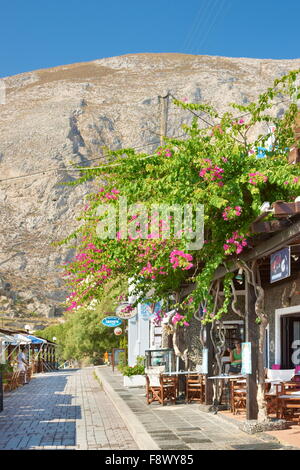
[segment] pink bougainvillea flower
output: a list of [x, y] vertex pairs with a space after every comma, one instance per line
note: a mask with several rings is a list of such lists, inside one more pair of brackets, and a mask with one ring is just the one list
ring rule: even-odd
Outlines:
[[170, 254], [170, 261], [172, 265], [172, 266], [175, 270], [178, 266], [179, 267], [183, 270], [187, 270], [194, 266], [193, 265], [190, 261], [194, 260], [193, 259], [192, 255], [185, 253], [181, 250], [173, 250]]
[[249, 173], [249, 183], [255, 185], [259, 184], [257, 183], [267, 182], [268, 178], [267, 176], [259, 172], [255, 172], [253, 173]]
[[241, 215], [242, 209], [240, 206], [235, 206], [233, 209], [231, 206], [227, 206], [224, 210], [222, 214], [222, 216], [225, 221], [231, 220]]
[[226, 242], [223, 246], [224, 251], [226, 255], [232, 254], [233, 253], [240, 254], [243, 250], [248, 244], [246, 238], [242, 235], [235, 231], [230, 238], [226, 240]]
[[67, 311], [69, 311], [74, 309], [78, 307], [78, 306], [77, 302], [73, 301], [69, 307], [68, 306]]

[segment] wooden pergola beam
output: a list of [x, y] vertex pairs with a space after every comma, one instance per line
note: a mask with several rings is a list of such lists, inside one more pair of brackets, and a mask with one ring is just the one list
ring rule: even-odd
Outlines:
[[279, 249], [285, 246], [299, 236], [300, 232], [300, 219], [291, 226], [277, 234], [271, 238], [267, 240], [260, 243], [257, 247], [253, 248], [248, 252], [240, 256], [239, 258], [228, 263], [227, 270], [224, 266], [219, 266], [216, 271], [213, 279], [216, 280], [224, 277], [227, 272], [233, 272], [238, 269], [237, 262], [242, 261], [246, 262], [253, 261], [262, 257], [267, 256]]
[[251, 228], [251, 232], [256, 233], [268, 233], [278, 231], [288, 226], [290, 226], [290, 224], [289, 220], [283, 219], [279, 220], [274, 220], [262, 222], [263, 221], [256, 221], [252, 223]]
[[283, 201], [277, 201], [272, 204], [272, 206], [274, 210], [274, 216], [277, 217], [281, 217], [285, 218], [288, 216], [292, 216], [300, 213], [300, 202], [292, 202], [288, 203]]
[[[300, 234], [300, 219], [296, 222], [295, 222], [287, 228], [265, 241], [262, 241], [257, 247], [253, 248], [243, 255], [238, 258], [228, 262], [227, 268], [220, 266], [216, 269], [215, 274], [213, 280], [217, 280], [223, 278], [228, 272], [232, 272], [236, 271], [240, 267], [236, 264], [240, 261], [249, 262], [269, 255], [275, 251], [285, 246], [292, 241], [297, 238]], [[188, 284], [190, 285], [185, 284], [181, 291], [181, 299], [185, 298], [188, 295], [194, 290], [196, 285], [195, 283]]]

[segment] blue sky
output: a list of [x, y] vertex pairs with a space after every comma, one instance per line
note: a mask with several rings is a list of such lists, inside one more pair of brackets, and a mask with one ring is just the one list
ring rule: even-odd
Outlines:
[[158, 52], [175, 52], [191, 54], [280, 59], [289, 58], [300, 58], [299, 37], [300, 0], [252, 0], [247, 2], [240, 0], [100, 0], [12, 0], [1, 3], [0, 54], [0, 77], [3, 77], [32, 70], [132, 53]]

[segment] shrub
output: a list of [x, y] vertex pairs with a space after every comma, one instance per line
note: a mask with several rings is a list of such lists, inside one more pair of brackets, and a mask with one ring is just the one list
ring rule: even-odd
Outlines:
[[127, 366], [129, 365], [123, 366], [123, 367], [121, 371], [124, 376], [140, 375], [144, 375], [145, 374], [144, 357], [142, 356], [137, 356], [137, 360], [135, 365], [133, 366]]
[[127, 357], [125, 352], [121, 352], [119, 355], [119, 363], [117, 367], [120, 372], [123, 373], [123, 369], [127, 366]]

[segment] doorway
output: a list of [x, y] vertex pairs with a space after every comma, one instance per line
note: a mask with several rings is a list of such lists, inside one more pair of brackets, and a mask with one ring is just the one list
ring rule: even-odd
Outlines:
[[280, 364], [281, 369], [294, 369], [297, 362], [300, 364], [300, 354], [296, 354], [298, 349], [300, 353], [300, 305], [282, 308], [275, 310], [275, 345], [274, 349], [275, 355], [275, 364]]
[[296, 365], [299, 365], [299, 355], [297, 354], [297, 350], [300, 344], [300, 314], [296, 315], [286, 315], [281, 317], [281, 364], [284, 369], [290, 369], [295, 368]]

